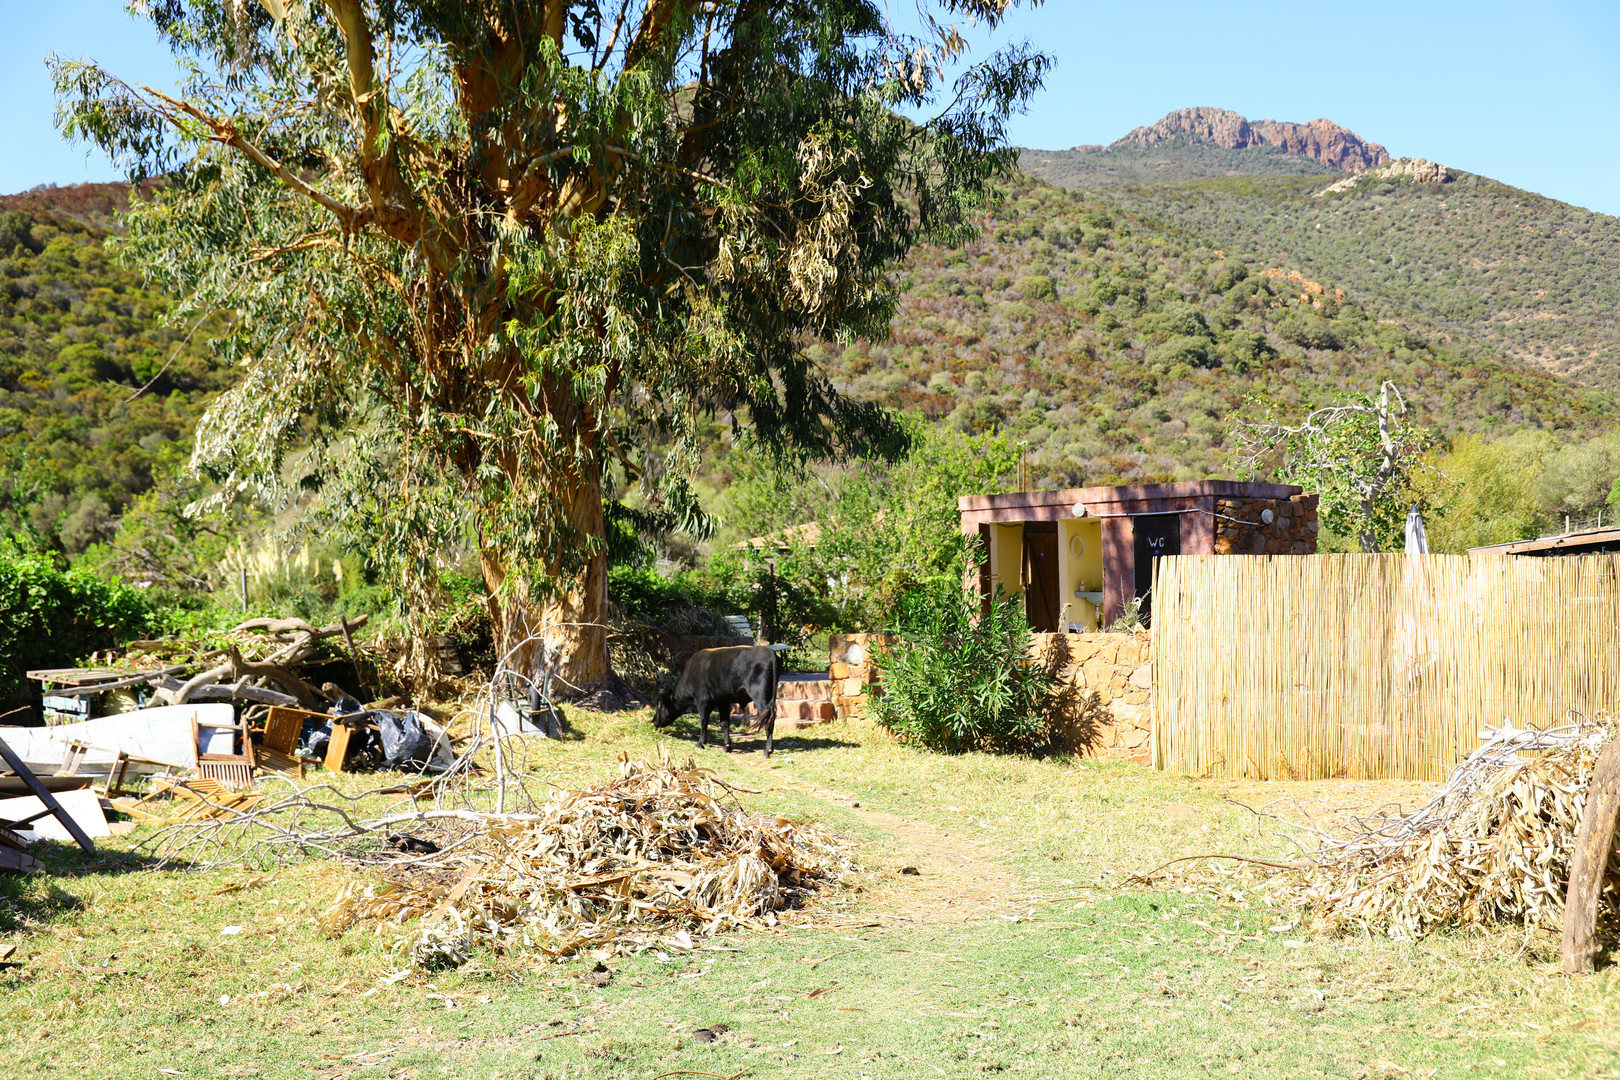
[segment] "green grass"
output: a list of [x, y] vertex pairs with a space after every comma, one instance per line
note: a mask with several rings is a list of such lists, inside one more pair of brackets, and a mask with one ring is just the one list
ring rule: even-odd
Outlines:
[[[1248, 881], [1228, 891], [1124, 888], [1123, 875], [1188, 852], [1220, 850], [1274, 855], [1285, 847], [1276, 827], [1193, 782], [1131, 766], [916, 754], [859, 725], [829, 725], [781, 741], [772, 763], [710, 749], [699, 759], [756, 793], [748, 805], [826, 822], [857, 845], [860, 870], [827, 916], [769, 933], [729, 936], [693, 953], [612, 960], [613, 981], [599, 990], [582, 980], [590, 958], [552, 965], [530, 955], [481, 953], [462, 971], [406, 974], [389, 927], [321, 938], [312, 921], [350, 874], [326, 862], [193, 873], [139, 871], [111, 849], [94, 858], [57, 848], [47, 854], [58, 876], [0, 880], [0, 903], [22, 966], [0, 975], [0, 1057], [9, 1076], [226, 1077], [654, 1077], [677, 1069], [754, 1077], [976, 1077], [1002, 1072], [1058, 1077], [1309, 1076], [1620, 1077], [1614, 969], [1580, 981], [1556, 975], [1555, 941], [1463, 932], [1409, 944], [1377, 939], [1315, 939], [1259, 904]], [[936, 825], [1019, 874], [1023, 892], [996, 910], [904, 922], [912, 841], [885, 828], [888, 814]], [[598, 777], [619, 753], [652, 754], [659, 744], [643, 713], [625, 717], [574, 716], [575, 739], [536, 745], [526, 765], [543, 782], [566, 787]], [[671, 746], [678, 755], [694, 751], [684, 723]], [[711, 1044], [693, 1034], [720, 1023], [731, 1029]], [[1173, 801], [1192, 816], [1165, 813]]]

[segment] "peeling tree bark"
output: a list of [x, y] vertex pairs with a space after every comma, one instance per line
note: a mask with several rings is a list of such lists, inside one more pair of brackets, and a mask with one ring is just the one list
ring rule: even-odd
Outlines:
[[1614, 845], [1617, 821], [1620, 817], [1620, 738], [1610, 741], [1598, 758], [1588, 790], [1572, 857], [1563, 921], [1561, 950], [1563, 971], [1568, 975], [1593, 972], [1599, 948], [1596, 936], [1596, 920], [1608, 861]]

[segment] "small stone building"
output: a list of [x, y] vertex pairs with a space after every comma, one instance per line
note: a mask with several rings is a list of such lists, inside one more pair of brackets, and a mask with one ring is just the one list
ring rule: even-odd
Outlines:
[[1149, 615], [1153, 557], [1181, 554], [1314, 554], [1318, 529], [1317, 496], [1292, 485], [1214, 480], [1007, 493], [962, 497], [958, 504], [962, 533], [984, 539], [977, 588], [986, 602], [999, 588], [1022, 596], [1032, 629], [1047, 633], [1083, 633], [1109, 626], [1140, 596], [1145, 617]]

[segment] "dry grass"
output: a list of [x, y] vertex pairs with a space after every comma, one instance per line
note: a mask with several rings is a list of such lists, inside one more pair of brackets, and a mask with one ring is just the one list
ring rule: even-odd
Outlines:
[[[467, 966], [432, 973], [412, 968], [395, 948], [392, 925], [323, 938], [316, 918], [355, 875], [333, 861], [151, 873], [109, 848], [95, 860], [52, 849], [53, 879], [0, 879], [0, 927], [22, 967], [0, 974], [0, 1051], [9, 1077], [149, 1076], [428, 1080], [473, 1076], [510, 1080], [647, 1079], [678, 1069], [763, 1080], [978, 1078], [1005, 1072], [1038, 1077], [1457, 1077], [1620, 1077], [1616, 968], [1582, 981], [1558, 977], [1547, 941], [1482, 928], [1439, 934], [1414, 944], [1379, 938], [1312, 937], [1240, 878], [1223, 890], [1121, 888], [1122, 877], [1165, 858], [1213, 849], [1268, 856], [1293, 849], [1283, 825], [1223, 799], [1215, 785], [1124, 766], [917, 754], [860, 725], [836, 724], [789, 736], [771, 761], [709, 749], [697, 761], [737, 788], [746, 811], [818, 823], [851, 842], [857, 862], [847, 886], [769, 929], [726, 933], [692, 950], [653, 950], [613, 959], [607, 987], [586, 978], [594, 958], [552, 963], [532, 949], [495, 950], [475, 943]], [[651, 759], [663, 743], [642, 713], [611, 717], [572, 714], [574, 738], [534, 745], [524, 761], [531, 778], [557, 789], [581, 789], [615, 774], [620, 752]], [[948, 919], [952, 889], [990, 865], [1020, 886], [991, 895], [962, 888], [958, 915]], [[924, 885], [939, 917], [911, 919]], [[1340, 786], [1321, 784], [1320, 803], [1346, 806]], [[691, 726], [680, 725], [673, 753], [690, 753]], [[945, 857], [966, 848], [979, 854], [972, 864]]]
[[[1462, 763], [1426, 804], [1407, 817], [1367, 821], [1345, 836], [1322, 835], [1324, 845], [1308, 873], [1283, 875], [1280, 891], [1305, 906], [1330, 929], [1359, 927], [1396, 937], [1416, 938], [1440, 926], [1509, 924], [1530, 929], [1559, 926], [1568, 885], [1569, 862], [1597, 755], [1616, 730], [1612, 722], [1604, 721], [1539, 732], [1497, 732]], [[1613, 922], [1616, 881], [1612, 879], [1600, 916]]]
[[734, 790], [691, 761], [674, 765], [666, 749], [656, 766], [622, 757], [614, 775], [580, 790], [559, 792], [535, 814], [478, 814], [455, 818], [453, 828], [474, 841], [409, 863], [381, 886], [356, 881], [320, 916], [321, 930], [334, 939], [355, 924], [425, 917], [411, 933], [411, 957], [424, 967], [464, 964], [474, 944], [498, 950], [533, 950], [557, 959], [589, 950], [598, 958], [659, 948], [692, 949], [695, 940], [727, 931], [775, 927], [778, 911], [799, 906], [820, 886], [835, 885], [849, 866], [848, 855], [825, 828], [741, 810]]

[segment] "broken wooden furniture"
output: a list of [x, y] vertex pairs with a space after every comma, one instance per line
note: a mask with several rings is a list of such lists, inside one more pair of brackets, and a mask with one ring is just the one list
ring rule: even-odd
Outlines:
[[368, 713], [355, 713], [332, 717], [332, 732], [324, 762], [325, 768], [332, 772], [343, 772], [351, 741], [355, 733], [367, 730], [375, 730], [376, 725], [366, 719]]
[[197, 752], [197, 771], [199, 780], [214, 780], [230, 789], [239, 790], [253, 788], [254, 749], [246, 720], [233, 719], [231, 723], [202, 723], [193, 718], [192, 725]]
[[28, 816], [20, 820], [0, 822], [0, 826], [13, 831], [46, 816], [53, 816], [84, 851], [93, 854], [95, 850], [93, 843], [80, 826], [63, 808], [56, 798], [4, 741], [0, 738], [0, 757], [11, 771], [21, 778], [44, 808], [39, 813]]
[[132, 764], [142, 773], [155, 773], [171, 767], [165, 762], [158, 761], [123, 750], [100, 747], [76, 738], [62, 740], [67, 750], [62, 766], [52, 777], [83, 777], [87, 754], [95, 753], [112, 756], [107, 778], [103, 790], [109, 796], [129, 793], [129, 774]]
[[250, 812], [262, 796], [256, 791], [231, 790], [217, 780], [203, 778], [176, 781], [160, 778], [154, 782], [151, 792], [142, 799], [119, 798], [112, 801], [112, 806], [138, 822], [161, 825], [229, 819]]
[[323, 722], [332, 719], [328, 713], [272, 705], [265, 719], [263, 732], [256, 749], [256, 761], [258, 768], [295, 778], [302, 779], [305, 759], [298, 755], [304, 722], [312, 718]]

